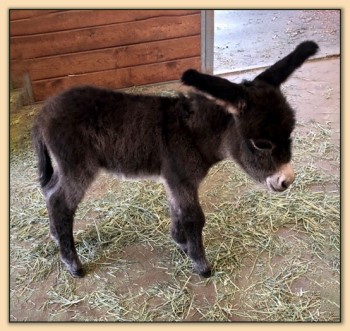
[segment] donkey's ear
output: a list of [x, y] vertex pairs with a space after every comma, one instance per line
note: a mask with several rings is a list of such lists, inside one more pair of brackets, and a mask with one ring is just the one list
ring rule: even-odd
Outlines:
[[255, 80], [259, 80], [264, 81], [276, 87], [278, 87], [299, 67], [311, 56], [315, 54], [318, 50], [318, 46], [315, 42], [311, 41], [305, 41], [298, 45], [295, 50], [285, 57], [276, 63], [256, 77]]
[[225, 107], [228, 111], [235, 114], [239, 114], [243, 112], [246, 108], [247, 102], [246, 94], [246, 90], [244, 86], [238, 84], [232, 83], [226, 79], [215, 76], [200, 73], [193, 69], [189, 69], [182, 74], [181, 81], [186, 85], [191, 86], [215, 99], [217, 103], [221, 106]]

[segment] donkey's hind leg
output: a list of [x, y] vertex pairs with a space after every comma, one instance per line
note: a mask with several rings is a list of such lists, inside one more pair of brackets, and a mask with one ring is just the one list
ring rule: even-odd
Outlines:
[[84, 277], [84, 271], [76, 251], [73, 235], [73, 229], [74, 215], [78, 205], [92, 179], [87, 182], [86, 181], [69, 181], [65, 178], [61, 178], [58, 180], [51, 182], [52, 185], [48, 187], [45, 191], [46, 198], [50, 221], [50, 229], [51, 235], [58, 245], [59, 246], [61, 261], [65, 264], [72, 276], [77, 277]]
[[[43, 191], [45, 196], [48, 209], [49, 212], [51, 208], [51, 203], [49, 202], [51, 197], [56, 190], [60, 189], [58, 181], [58, 177], [57, 173], [54, 173], [49, 182], [43, 187]], [[51, 239], [55, 241], [58, 246], [59, 246], [58, 235], [55, 227], [53, 222], [51, 221], [53, 217], [49, 216], [50, 222], [50, 235]]]

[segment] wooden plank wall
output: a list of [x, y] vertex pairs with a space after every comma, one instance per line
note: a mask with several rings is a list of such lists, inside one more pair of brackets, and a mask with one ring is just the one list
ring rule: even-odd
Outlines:
[[12, 82], [15, 88], [22, 85], [24, 74], [29, 74], [35, 101], [40, 101], [70, 86], [85, 84], [91, 84], [115, 89], [174, 80], [178, 79], [183, 71], [190, 67], [200, 69], [200, 10], [10, 10], [10, 72]]

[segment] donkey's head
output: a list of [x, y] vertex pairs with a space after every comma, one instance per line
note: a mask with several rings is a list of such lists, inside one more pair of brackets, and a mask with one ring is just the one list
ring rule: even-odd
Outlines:
[[199, 90], [206, 93], [235, 117], [235, 129], [228, 133], [225, 149], [232, 158], [236, 159], [243, 169], [257, 181], [265, 183], [270, 190], [277, 191], [284, 191], [294, 180], [294, 172], [290, 164], [292, 143], [290, 137], [295, 125], [294, 112], [279, 89], [281, 84], [292, 74], [294, 70], [301, 66], [305, 60], [316, 53], [318, 49], [318, 45], [310, 40], [302, 43], [291, 53], [257, 76], [254, 80], [236, 84], [222, 78], [200, 73], [192, 69], [185, 72], [182, 77], [182, 82]]

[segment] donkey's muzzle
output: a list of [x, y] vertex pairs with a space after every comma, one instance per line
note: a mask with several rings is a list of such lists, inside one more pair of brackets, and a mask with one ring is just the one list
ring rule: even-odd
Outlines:
[[272, 191], [277, 192], [282, 192], [286, 190], [293, 182], [295, 178], [294, 170], [293, 169], [290, 164], [290, 163], [281, 166], [277, 172], [271, 176], [267, 177], [266, 180], [266, 184], [268, 188]]

